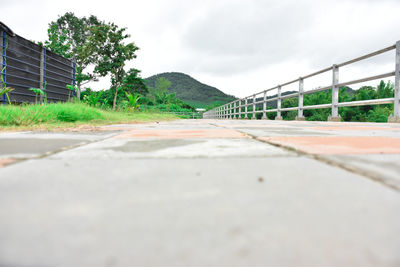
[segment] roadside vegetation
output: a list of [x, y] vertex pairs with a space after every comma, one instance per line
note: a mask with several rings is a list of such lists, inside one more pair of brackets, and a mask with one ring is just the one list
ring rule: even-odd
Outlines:
[[178, 119], [178, 117], [172, 114], [165, 114], [153, 112], [131, 112], [124, 110], [109, 110], [92, 107], [83, 103], [52, 103], [54, 104], [32, 105], [4, 105], [0, 106], [0, 127], [3, 129], [11, 129], [15, 128], [19, 129], [42, 128], [49, 129], [61, 127], [72, 127], [82, 125], [86, 125], [91, 126], [118, 123], [133, 123], [157, 121]]
[[[115, 123], [143, 122], [175, 119], [180, 118], [172, 112], [194, 112], [193, 107], [176, 97], [176, 93], [166, 93], [171, 84], [167, 79], [159, 78], [154, 87], [148, 86], [140, 76], [140, 70], [133, 68], [126, 68], [127, 63], [136, 58], [136, 53], [139, 48], [134, 43], [129, 41], [130, 35], [126, 33], [127, 29], [110, 22], [103, 21], [94, 16], [86, 17], [78, 17], [69, 12], [49, 24], [48, 33], [48, 40], [39, 44], [56, 53], [67, 58], [73, 59], [76, 64], [76, 84], [65, 85], [69, 93], [67, 103], [48, 103], [46, 88], [46, 81], [43, 88], [29, 88], [35, 95], [34, 103], [12, 103], [9, 97], [14, 88], [6, 87], [5, 80], [1, 80], [3, 85], [0, 93], [0, 97], [6, 96], [8, 105], [0, 106], [0, 128], [47, 126], [51, 127], [87, 124], [92, 125]], [[87, 87], [87, 83], [95, 81], [104, 76], [110, 77], [110, 88], [101, 90]]]

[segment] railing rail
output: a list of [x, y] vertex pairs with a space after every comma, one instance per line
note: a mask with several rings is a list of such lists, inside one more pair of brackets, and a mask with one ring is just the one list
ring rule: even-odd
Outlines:
[[[240, 119], [244, 116], [246, 120], [251, 114], [251, 119], [256, 119], [256, 113], [263, 113], [262, 119], [267, 119], [266, 113], [273, 112], [277, 112], [276, 120], [282, 120], [281, 112], [286, 111], [299, 111], [295, 120], [304, 120], [303, 111], [309, 109], [318, 109], [331, 108], [331, 114], [328, 120], [333, 121], [341, 121], [338, 111], [338, 107], [345, 107], [369, 105], [390, 104], [394, 103], [393, 113], [388, 120], [391, 122], [400, 122], [400, 43], [398, 40], [396, 44], [350, 60], [346, 61], [301, 77], [297, 79], [287, 82], [246, 97], [238, 99], [208, 111], [203, 114], [203, 118], [220, 119]], [[339, 68], [385, 53], [395, 49], [395, 70], [390, 72], [366, 77], [359, 79], [343, 82], [339, 82]], [[394, 86], [394, 97], [392, 98], [365, 100], [361, 101], [339, 102], [339, 88], [346, 86], [384, 78], [393, 77], [395, 81]], [[332, 72], [332, 82], [330, 85], [305, 91], [304, 88], [304, 80], [330, 71]], [[332, 89], [332, 96], [331, 103], [324, 104], [304, 106], [303, 100], [305, 95], [327, 90]], [[281, 108], [282, 99], [298, 97], [298, 107]], [[298, 92], [284, 95], [281, 94], [282, 87], [298, 82]], [[268, 103], [276, 100], [277, 104], [275, 109], [268, 109]], [[277, 89], [276, 97], [267, 98], [267, 93]], [[256, 110], [256, 106], [262, 104], [262, 110]], [[248, 106], [253, 106], [250, 112]]]

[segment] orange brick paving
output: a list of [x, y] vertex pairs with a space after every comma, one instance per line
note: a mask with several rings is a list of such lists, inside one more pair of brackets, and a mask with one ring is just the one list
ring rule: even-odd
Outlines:
[[377, 127], [371, 126], [319, 126], [317, 127], [302, 127], [314, 130], [329, 131], [377, 131], [375, 130], [382, 131], [400, 131], [400, 128]]
[[4, 167], [16, 161], [15, 159], [1, 159], [0, 157], [0, 168]]
[[400, 153], [400, 138], [388, 137], [351, 137], [331, 136], [327, 137], [323, 136], [303, 136], [299, 137], [260, 137], [259, 139], [268, 142], [292, 148], [306, 153], [315, 154], [343, 154], [396, 154]]

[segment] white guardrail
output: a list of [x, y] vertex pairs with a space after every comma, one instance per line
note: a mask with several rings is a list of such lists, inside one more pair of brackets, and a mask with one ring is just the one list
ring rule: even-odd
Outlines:
[[[368, 105], [389, 104], [394, 103], [394, 107], [393, 114], [389, 117], [389, 122], [400, 122], [400, 107], [399, 103], [400, 91], [400, 41], [397, 41], [396, 44], [354, 59], [339, 64], [335, 64], [331, 67], [326, 68], [308, 75], [303, 76], [297, 79], [257, 93], [231, 102], [215, 108], [204, 113], [203, 116], [204, 119], [247, 119], [249, 114], [252, 114], [251, 119], [256, 119], [256, 113], [262, 113], [262, 119], [267, 119], [266, 113], [271, 112], [277, 112], [276, 120], [282, 120], [281, 111], [288, 111], [297, 110], [298, 114], [295, 120], [304, 120], [303, 111], [309, 109], [316, 109], [331, 108], [331, 114], [328, 120], [333, 121], [340, 121], [341, 119], [338, 110], [339, 107], [358, 106]], [[359, 101], [345, 102], [339, 102], [339, 88], [344, 86], [390, 77], [395, 76], [394, 91], [395, 93], [394, 98], [388, 98]], [[367, 77], [360, 79], [344, 82], [339, 82], [339, 68], [348, 65], [382, 54], [395, 49], [395, 71]], [[324, 104], [308, 106], [303, 106], [303, 98], [305, 94], [310, 94], [322, 91], [332, 89], [332, 100], [330, 104]], [[307, 91], [304, 91], [304, 80], [327, 72], [332, 71], [332, 84], [328, 86], [323, 87]], [[298, 92], [286, 95], [281, 95], [281, 87], [298, 82]], [[298, 97], [298, 107], [281, 108], [282, 99], [289, 98]], [[267, 109], [268, 102], [277, 101], [277, 108], [273, 109]], [[267, 98], [267, 93], [277, 89], [277, 97]], [[256, 104], [263, 104], [262, 110], [256, 110]], [[248, 106], [252, 106], [252, 111], [248, 110]], [[261, 101], [256, 101], [261, 98]]]

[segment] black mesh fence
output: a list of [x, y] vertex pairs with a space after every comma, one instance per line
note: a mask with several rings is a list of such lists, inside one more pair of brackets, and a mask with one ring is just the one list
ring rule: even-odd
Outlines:
[[[18, 103], [22, 103], [27, 102], [31, 103], [35, 102], [35, 93], [28, 89], [33, 88], [39, 88], [45, 91], [47, 95], [47, 101], [52, 102], [67, 101], [69, 96], [70, 91], [66, 87], [66, 85], [75, 85], [75, 74], [74, 65], [72, 61], [54, 53], [36, 44], [17, 35], [13, 36], [2, 30], [0, 31], [1, 73], [1, 87], [12, 87], [14, 90], [9, 95], [11, 102]], [[4, 94], [0, 100], [1, 102], [6, 103], [6, 97]]]

